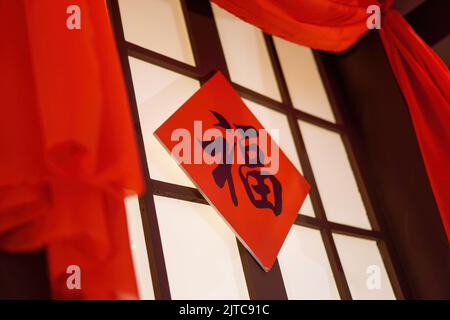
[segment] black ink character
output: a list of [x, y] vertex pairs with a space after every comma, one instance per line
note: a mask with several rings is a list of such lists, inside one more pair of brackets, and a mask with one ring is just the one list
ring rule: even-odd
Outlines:
[[[238, 169], [239, 175], [249, 199], [256, 208], [270, 208], [277, 217], [282, 212], [282, 186], [276, 177], [265, 172], [264, 163], [265, 154], [260, 149], [257, 143], [258, 132], [253, 126], [238, 125], [234, 124], [234, 128], [222, 115], [214, 111], [210, 111], [219, 122], [213, 124], [226, 130], [236, 129], [243, 134], [239, 139], [238, 146], [245, 159], [244, 164], [241, 164]], [[231, 169], [232, 161], [236, 145], [236, 140], [230, 145], [223, 137], [218, 137], [210, 141], [201, 141], [203, 149], [212, 156], [215, 156], [216, 149], [222, 150], [221, 161], [212, 172], [215, 183], [222, 189], [227, 182], [233, 204], [237, 206], [238, 202]]]

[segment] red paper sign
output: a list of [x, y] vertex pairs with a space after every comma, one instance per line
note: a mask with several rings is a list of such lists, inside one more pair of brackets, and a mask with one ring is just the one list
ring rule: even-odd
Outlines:
[[247, 107], [222, 74], [217, 73], [167, 120], [154, 133], [184, 169], [208, 201], [222, 216], [265, 271], [270, 270], [310, 188], [306, 181]]

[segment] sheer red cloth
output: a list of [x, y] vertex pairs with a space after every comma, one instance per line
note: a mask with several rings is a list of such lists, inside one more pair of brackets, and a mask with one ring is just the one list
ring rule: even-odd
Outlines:
[[311, 48], [329, 51], [339, 52], [351, 47], [367, 30], [366, 22], [371, 13], [367, 13], [368, 5], [378, 5], [383, 13], [380, 32], [382, 41], [394, 73], [408, 105], [428, 175], [449, 241], [450, 239], [450, 75], [449, 70], [439, 57], [424, 43], [399, 13], [391, 8], [392, 0], [381, 2], [370, 0], [247, 0], [210, 0], [219, 6], [268, 33]]
[[[0, 0], [0, 29], [3, 35], [0, 53], [1, 76], [0, 157], [0, 249], [12, 252], [26, 252], [46, 248], [53, 298], [114, 299], [138, 298], [131, 256], [123, 198], [127, 192], [140, 193], [144, 190], [135, 136], [126, 91], [105, 1], [71, 0]], [[67, 6], [77, 4], [81, 9], [81, 30], [69, 30], [66, 26]], [[70, 275], [66, 272], [69, 265], [78, 265], [81, 271], [81, 290], [69, 290], [66, 283]]]
[[450, 73], [448, 68], [432, 49], [425, 44], [400, 14], [395, 11], [388, 11], [384, 17], [384, 28], [380, 29], [381, 37], [394, 74], [407, 102], [425, 165], [434, 195], [441, 214], [443, 224], [446, 231], [448, 240], [450, 240]]

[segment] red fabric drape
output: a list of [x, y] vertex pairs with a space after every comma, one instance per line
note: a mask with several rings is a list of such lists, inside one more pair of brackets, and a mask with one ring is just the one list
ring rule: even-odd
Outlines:
[[[25, 252], [46, 248], [52, 291], [54, 298], [83, 298], [92, 299], [137, 298], [137, 292], [129, 244], [126, 218], [123, 201], [126, 190], [138, 193], [143, 191], [140, 165], [126, 92], [105, 2], [82, 0], [0, 0], [0, 29], [2, 33], [0, 60], [2, 75], [0, 79], [0, 251]], [[69, 30], [66, 26], [66, 7], [74, 4], [81, 8], [81, 30]], [[70, 264], [81, 268], [81, 290], [68, 290], [66, 283], [69, 275], [65, 271]]]
[[367, 32], [366, 21], [368, 16], [366, 10], [369, 5], [377, 2], [366, 0], [290, 0], [210, 0], [219, 6], [268, 33], [311, 48], [337, 52], [342, 51], [350, 47], [362, 36]]
[[366, 21], [369, 16], [366, 12], [368, 6], [372, 4], [380, 6], [383, 12], [380, 31], [383, 44], [386, 50], [391, 66], [408, 105], [429, 178], [449, 241], [450, 239], [450, 75], [448, 68], [440, 59], [415, 33], [399, 13], [391, 9], [392, 0], [385, 1], [381, 4], [373, 0], [258, 0], [210, 0], [213, 2], [246, 21], [257, 26], [266, 32], [296, 43], [316, 49], [339, 52], [351, 47], [367, 30]]
[[393, 71], [409, 107], [410, 113], [435, 198], [440, 211], [447, 237], [450, 241], [450, 73], [448, 68], [432, 49], [423, 42], [399, 13], [394, 11], [388, 11], [384, 17], [383, 26], [380, 30], [383, 43]]

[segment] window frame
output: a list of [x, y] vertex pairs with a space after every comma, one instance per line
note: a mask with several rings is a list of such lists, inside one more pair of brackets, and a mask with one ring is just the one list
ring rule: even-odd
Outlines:
[[[385, 232], [385, 228], [381, 218], [374, 210], [355, 155], [355, 136], [350, 123], [342, 116], [341, 109], [343, 103], [333, 79], [327, 73], [325, 55], [313, 49], [313, 54], [337, 123], [330, 122], [294, 108], [286, 83], [273, 39], [270, 35], [264, 34], [264, 39], [273, 69], [282, 101], [280, 102], [235, 83], [231, 83], [240, 96], [268, 108], [286, 115], [303, 171], [305, 177], [311, 185], [310, 195], [315, 217], [299, 214], [295, 221], [296, 225], [316, 229], [320, 232], [335, 281], [341, 299], [349, 301], [352, 297], [333, 237], [333, 233], [376, 241], [395, 295], [399, 299], [404, 299], [405, 286], [399, 281], [397, 263], [393, 258], [391, 241]], [[229, 80], [230, 78], [210, 2], [206, 0], [180, 0], [190, 40], [196, 66], [184, 63], [126, 41], [121, 20], [118, 0], [108, 0], [109, 7], [127, 88], [139, 145], [147, 192], [139, 198], [140, 207], [154, 291], [156, 299], [171, 299], [170, 290], [153, 196], [155, 195], [210, 205], [197, 189], [151, 179], [147, 164], [141, 128], [128, 58], [130, 56], [194, 79], [203, 84], [219, 69]], [[298, 119], [339, 134], [342, 140], [364, 204], [372, 230], [368, 230], [338, 223], [327, 220], [323, 204], [319, 193], [303, 138], [298, 123]], [[250, 299], [287, 299], [286, 293], [280, 268], [277, 261], [269, 273], [265, 273], [237, 239], [238, 246]]]

